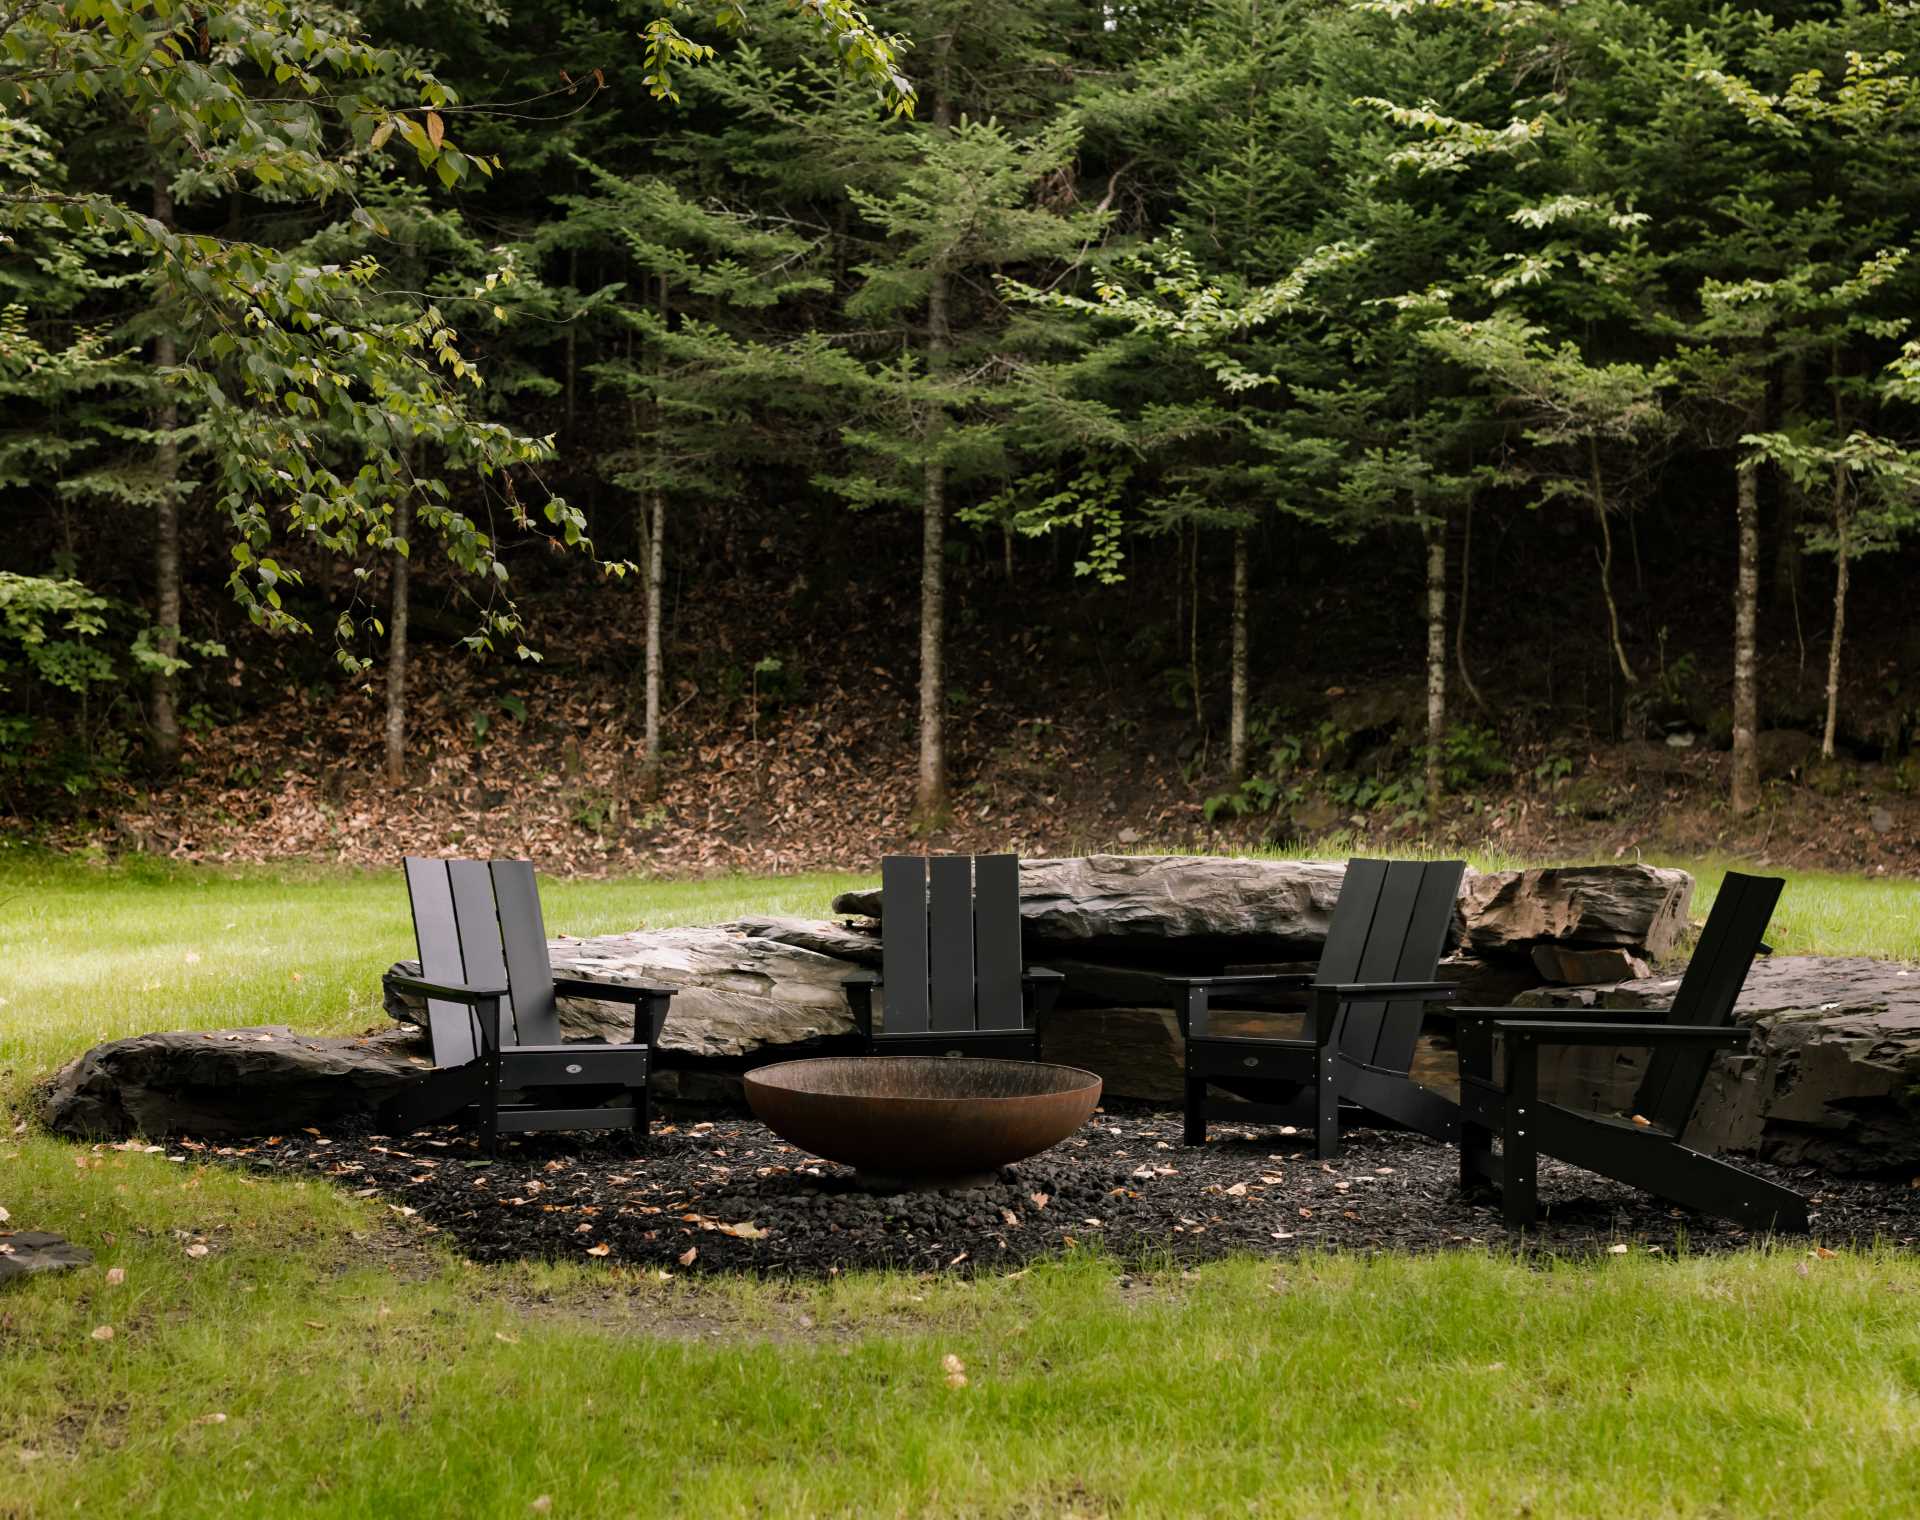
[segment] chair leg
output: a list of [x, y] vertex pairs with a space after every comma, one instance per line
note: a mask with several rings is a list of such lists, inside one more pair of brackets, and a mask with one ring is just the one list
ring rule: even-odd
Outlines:
[[1204, 1077], [1189, 1075], [1185, 1079], [1183, 1143], [1190, 1146], [1205, 1145], [1207, 1121], [1206, 1115], [1207, 1083]]
[[1493, 1133], [1487, 1126], [1462, 1121], [1458, 1145], [1460, 1149], [1459, 1162], [1460, 1184], [1463, 1191], [1470, 1191], [1491, 1183], [1497, 1184], [1498, 1178], [1492, 1147]]
[[1340, 1127], [1339, 1116], [1340, 1102], [1339, 1085], [1334, 1067], [1334, 1054], [1330, 1044], [1321, 1051], [1315, 1089], [1315, 1129], [1317, 1158], [1325, 1160], [1337, 1157], [1340, 1147]]
[[1536, 1043], [1524, 1035], [1511, 1035], [1507, 1041], [1508, 1063], [1507, 1100], [1503, 1114], [1501, 1179], [1504, 1217], [1509, 1228], [1521, 1228], [1536, 1221], [1537, 1213], [1537, 1171], [1538, 1149], [1537, 1122], [1538, 1051]]
[[499, 1116], [502, 1070], [501, 1058], [497, 1045], [482, 1059], [486, 1062], [484, 1090], [477, 1105], [480, 1131], [480, 1142], [488, 1157], [498, 1156], [499, 1147]]
[[643, 1079], [631, 1092], [635, 1115], [633, 1128], [636, 1136], [643, 1141], [648, 1137], [650, 1130], [650, 1081]]

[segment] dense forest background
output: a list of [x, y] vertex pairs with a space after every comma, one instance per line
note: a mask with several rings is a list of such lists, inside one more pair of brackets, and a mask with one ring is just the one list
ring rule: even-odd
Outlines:
[[874, 8], [915, 99], [826, 36], [814, 8], [681, 13], [666, 45], [651, 4], [27, 4], [8, 13], [0, 67], [0, 802], [15, 827], [58, 842], [237, 858], [460, 847], [662, 867], [860, 863], [902, 839], [1052, 848], [1403, 833], [1551, 851], [1724, 849], [1910, 871], [1920, 864], [1920, 623], [1912, 612], [1920, 486], [1914, 239], [1920, 226], [1919, 8], [1903, 4], [1449, 0], [979, 0]]

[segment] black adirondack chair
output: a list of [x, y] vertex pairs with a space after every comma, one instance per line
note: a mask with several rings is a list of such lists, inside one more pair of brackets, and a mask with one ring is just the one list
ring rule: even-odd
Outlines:
[[[1315, 972], [1167, 979], [1176, 991], [1185, 1047], [1185, 1142], [1203, 1145], [1209, 1119], [1310, 1126], [1320, 1157], [1337, 1155], [1342, 1097], [1402, 1124], [1429, 1130], [1454, 1122], [1452, 1101], [1416, 1085], [1408, 1075], [1426, 1001], [1452, 997], [1453, 985], [1434, 979], [1450, 929], [1464, 866], [1462, 862], [1397, 862], [1351, 859]], [[1306, 992], [1310, 1004], [1300, 1037], [1212, 1033], [1209, 1024], [1215, 997], [1266, 998], [1285, 992]], [[1229, 1103], [1211, 1097], [1216, 1088], [1247, 1101]]]
[[[416, 978], [392, 976], [391, 986], [424, 996], [436, 1070], [386, 1105], [382, 1122], [400, 1131], [462, 1113], [470, 1114], [489, 1153], [503, 1132], [629, 1128], [646, 1133], [651, 1049], [664, 1023], [674, 988], [556, 978], [552, 972], [533, 869], [529, 862], [407, 858], [404, 863], [423, 974]], [[560, 994], [629, 1003], [636, 1009], [632, 1043], [563, 1040], [555, 1009]]]
[[[882, 973], [863, 972], [848, 980], [845, 987], [856, 1021], [872, 1053], [895, 1055], [959, 1055], [1038, 1059], [1039, 1022], [1055, 1003], [1064, 978], [1049, 969], [1024, 966], [1021, 941], [1018, 860], [1009, 854], [984, 856], [888, 856], [882, 863]], [[874, 1029], [873, 993], [883, 988], [883, 1027]]]
[[[1572, 1021], [1556, 1010], [1456, 1008], [1442, 1013], [1457, 1018], [1461, 1076], [1461, 1160], [1463, 1185], [1496, 1184], [1509, 1226], [1523, 1226], [1537, 1217], [1537, 1158], [1544, 1154], [1633, 1185], [1690, 1209], [1735, 1220], [1755, 1229], [1808, 1229], [1807, 1202], [1795, 1192], [1686, 1147], [1682, 1139], [1715, 1051], [1746, 1047], [1751, 1032], [1731, 1025], [1735, 1003], [1756, 954], [1771, 953], [1762, 940], [1784, 881], [1728, 873], [1671, 1006], [1639, 1022]], [[1640, 1046], [1653, 1051], [1631, 1115], [1613, 1117], [1574, 1110], [1538, 1099], [1538, 1056], [1542, 1046]], [[1495, 1038], [1505, 1050], [1504, 1081], [1494, 1073]]]

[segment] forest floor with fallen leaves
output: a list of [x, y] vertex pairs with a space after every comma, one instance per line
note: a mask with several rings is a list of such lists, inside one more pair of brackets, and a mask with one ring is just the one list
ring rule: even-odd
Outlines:
[[392, 789], [381, 780], [380, 693], [365, 687], [300, 689], [275, 708], [186, 734], [183, 771], [164, 786], [114, 781], [75, 807], [12, 822], [12, 832], [64, 850], [216, 862], [320, 861], [381, 866], [408, 852], [529, 857], [545, 869], [598, 876], [643, 870], [663, 876], [865, 868], [896, 849], [1010, 850], [1026, 856], [1118, 850], [1329, 854], [1352, 848], [1463, 850], [1548, 862], [1723, 856], [1776, 867], [1920, 875], [1920, 797], [1904, 789], [1904, 770], [1873, 764], [1771, 763], [1761, 810], [1736, 821], [1725, 807], [1730, 757], [1706, 745], [1545, 741], [1516, 752], [1503, 775], [1483, 778], [1428, 807], [1354, 800], [1355, 775], [1302, 768], [1272, 802], [1237, 815], [1218, 801], [1225, 783], [1187, 754], [1178, 722], [1119, 736], [1102, 708], [1004, 699], [984, 684], [949, 722], [952, 804], [943, 826], [923, 832], [914, 820], [915, 729], [911, 683], [872, 666], [856, 685], [816, 680], [797, 698], [769, 705], [692, 690], [673, 714], [656, 791], [646, 795], [629, 684], [604, 672], [558, 683], [432, 650], [416, 673], [408, 782]]

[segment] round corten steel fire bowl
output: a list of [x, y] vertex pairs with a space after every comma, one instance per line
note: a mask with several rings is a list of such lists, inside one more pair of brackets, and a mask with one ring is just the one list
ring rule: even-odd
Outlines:
[[769, 1065], [745, 1074], [745, 1090], [754, 1114], [781, 1138], [822, 1158], [852, 1166], [865, 1186], [891, 1189], [964, 1187], [1057, 1144], [1086, 1122], [1100, 1098], [1103, 1080], [1091, 1072], [1061, 1065], [964, 1057], [854, 1057], [809, 1059]]

